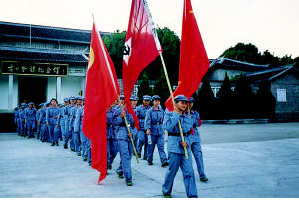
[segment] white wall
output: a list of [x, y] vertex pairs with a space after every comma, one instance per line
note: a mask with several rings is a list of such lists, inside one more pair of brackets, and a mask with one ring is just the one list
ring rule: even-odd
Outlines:
[[56, 98], [56, 77], [48, 77], [47, 93], [47, 102], [49, 102], [52, 98]]
[[82, 84], [84, 77], [74, 77], [70, 76], [68, 77], [63, 77], [62, 79], [61, 94], [61, 98], [60, 102], [62, 102], [63, 98], [72, 96], [79, 96], [79, 93], [82, 89], [83, 91]]
[[8, 75], [0, 75], [0, 94], [1, 92], [0, 99], [0, 110], [7, 110], [8, 108], [8, 91], [9, 87], [8, 82]]
[[18, 91], [18, 76], [13, 76], [13, 108], [20, 106], [18, 104], [19, 100]]

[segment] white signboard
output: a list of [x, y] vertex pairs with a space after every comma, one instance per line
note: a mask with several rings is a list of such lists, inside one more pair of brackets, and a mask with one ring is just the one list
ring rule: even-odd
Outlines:
[[286, 102], [286, 89], [277, 89], [277, 101], [280, 102]]

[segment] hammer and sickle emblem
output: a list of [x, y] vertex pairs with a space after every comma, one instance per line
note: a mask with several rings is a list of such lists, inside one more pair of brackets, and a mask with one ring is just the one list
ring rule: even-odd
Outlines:
[[130, 53], [131, 49], [129, 45], [125, 45], [124, 48], [123, 56], [124, 55], [130, 55]]

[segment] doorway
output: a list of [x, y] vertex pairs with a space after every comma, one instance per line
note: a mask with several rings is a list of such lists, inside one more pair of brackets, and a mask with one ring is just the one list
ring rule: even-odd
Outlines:
[[19, 105], [24, 102], [28, 104], [30, 102], [34, 102], [36, 108], [38, 108], [38, 107], [40, 103], [44, 103], [46, 101], [46, 97], [47, 87], [48, 78], [38, 77], [19, 77], [18, 80], [19, 100]]

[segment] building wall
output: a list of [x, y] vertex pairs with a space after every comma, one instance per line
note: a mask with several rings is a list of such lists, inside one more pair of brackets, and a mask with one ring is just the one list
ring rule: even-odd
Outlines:
[[[287, 74], [280, 78], [272, 82], [271, 87], [272, 94], [275, 96], [276, 100], [276, 109], [277, 117], [280, 118], [291, 118], [295, 113], [299, 113], [299, 78], [294, 75], [290, 73], [287, 73]], [[284, 95], [285, 93], [285, 97], [284, 99]]]
[[61, 94], [61, 98], [59, 102], [62, 102], [63, 100], [63, 98], [73, 96], [79, 96], [79, 92], [83, 89], [82, 87], [82, 83], [84, 79], [84, 77], [63, 77], [62, 79]]
[[208, 74], [208, 77], [210, 81], [214, 80], [215, 81], [223, 81], [225, 77], [225, 73], [227, 73], [227, 74], [230, 79], [236, 76], [238, 76], [242, 74], [246, 74], [247, 72], [245, 71], [237, 70], [221, 69], [217, 69]]

